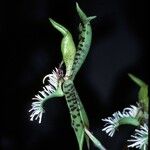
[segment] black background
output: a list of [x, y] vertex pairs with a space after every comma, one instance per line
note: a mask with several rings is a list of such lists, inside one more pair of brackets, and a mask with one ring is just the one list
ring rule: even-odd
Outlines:
[[[1, 74], [3, 75], [1, 87], [3, 90], [1, 96], [1, 108], [0, 149], [5, 150], [42, 150], [46, 149], [55, 150], [59, 149], [72, 150], [77, 150], [78, 146], [74, 134], [73, 130], [70, 125], [70, 118], [67, 106], [64, 98], [56, 98], [48, 101], [45, 105], [46, 112], [43, 116], [42, 123], [28, 121], [30, 113], [27, 111], [31, 108], [32, 98], [42, 87], [42, 79], [45, 75], [50, 73], [61, 62], [60, 43], [62, 37], [60, 33], [53, 28], [48, 19], [50, 17], [57, 21], [69, 29], [73, 36], [76, 44], [78, 41], [78, 25], [80, 21], [75, 9], [75, 0], [21, 0], [17, 1], [13, 1], [6, 1], [1, 4], [1, 11], [0, 32], [2, 37], [1, 52]], [[150, 78], [148, 61], [149, 55], [148, 26], [149, 14], [147, 1], [127, 0], [79, 0], [78, 2], [81, 8], [85, 11], [88, 16], [93, 15], [97, 15], [96, 19], [92, 21], [93, 35], [93, 39], [91, 49], [87, 58], [76, 78], [75, 83], [76, 88], [84, 105], [90, 120], [90, 129], [97, 138], [101, 140], [105, 147], [110, 150], [116, 150], [125, 149], [126, 145], [126, 139], [129, 139], [130, 135], [135, 129], [129, 126], [121, 126], [112, 139], [100, 130], [104, 127], [101, 119], [111, 115], [114, 112], [122, 109], [136, 103], [138, 88], [129, 78], [126, 74], [129, 72], [134, 74], [145, 81], [146, 83], [150, 84]], [[97, 149], [91, 143], [91, 150]]]

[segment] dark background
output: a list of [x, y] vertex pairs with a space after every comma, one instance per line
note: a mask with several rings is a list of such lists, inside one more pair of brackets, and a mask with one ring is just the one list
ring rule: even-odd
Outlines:
[[[0, 33], [2, 37], [1, 52], [1, 73], [3, 76], [1, 86], [3, 90], [1, 96], [1, 109], [0, 150], [42, 150], [46, 149], [55, 150], [61, 149], [70, 150], [77, 150], [78, 146], [74, 134], [73, 130], [70, 125], [70, 118], [67, 106], [64, 98], [52, 99], [45, 104], [46, 113], [43, 116], [42, 125], [35, 121], [30, 123], [28, 110], [31, 108], [32, 98], [42, 87], [42, 79], [45, 75], [50, 73], [54, 67], [57, 67], [61, 60], [60, 43], [62, 37], [59, 32], [55, 30], [47, 19], [50, 17], [62, 24], [69, 29], [73, 36], [76, 43], [78, 38], [78, 25], [80, 21], [75, 9], [75, 0], [14, 0], [1, 2], [1, 10]], [[76, 78], [75, 85], [89, 117], [91, 130], [96, 137], [101, 140], [105, 147], [110, 150], [118, 150], [125, 149], [126, 141], [135, 128], [128, 126], [123, 126], [119, 128], [120, 132], [116, 132], [113, 138], [109, 138], [105, 133], [100, 130], [104, 127], [101, 119], [111, 115], [114, 112], [122, 109], [136, 103], [138, 88], [129, 78], [126, 74], [129, 72], [134, 74], [145, 81], [146, 83], [150, 84], [150, 78], [148, 61], [149, 55], [148, 26], [149, 14], [147, 1], [127, 0], [79, 0], [78, 2], [81, 8], [85, 11], [87, 15], [97, 15], [96, 19], [92, 21], [93, 35], [93, 39], [91, 49], [85, 63]], [[96, 150], [96, 148], [91, 145], [91, 149]]]

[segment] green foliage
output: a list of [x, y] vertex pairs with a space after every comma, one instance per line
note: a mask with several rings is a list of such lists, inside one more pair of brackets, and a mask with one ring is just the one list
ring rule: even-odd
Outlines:
[[71, 34], [65, 27], [59, 24], [53, 20], [51, 19], [49, 19], [52, 24], [56, 29], [62, 33], [63, 37], [61, 44], [61, 50], [63, 58], [63, 60], [66, 66], [66, 75], [64, 76], [69, 77], [72, 75], [72, 68], [73, 64], [76, 51], [75, 45]]
[[52, 24], [57, 30], [61, 32], [63, 36], [61, 44], [61, 50], [63, 58], [63, 62], [64, 62], [66, 67], [66, 71], [65, 75], [63, 79], [62, 86], [63, 93], [66, 99], [67, 105], [69, 109], [71, 120], [71, 124], [73, 128], [78, 142], [79, 148], [80, 150], [84, 149], [83, 148], [84, 139], [85, 137], [88, 149], [90, 148], [89, 143], [89, 138], [87, 134], [85, 134], [85, 127], [88, 131], [89, 125], [89, 123], [87, 115], [83, 105], [79, 97], [74, 85], [73, 81], [77, 73], [81, 67], [89, 51], [91, 43], [92, 35], [92, 31], [90, 23], [91, 20], [95, 18], [95, 16], [91, 17], [86, 17], [85, 13], [81, 10], [78, 4], [76, 2], [76, 8], [79, 16], [81, 20], [80, 28], [79, 43], [77, 47], [77, 52], [76, 50], [74, 42], [71, 33], [63, 26], [51, 19], [49, 19]]
[[88, 18], [85, 14], [81, 9], [78, 4], [77, 2], [76, 5], [76, 9], [79, 16], [81, 20], [81, 23], [79, 25], [79, 31], [80, 33], [79, 38], [79, 42], [77, 48], [77, 52], [76, 52], [74, 61], [72, 69], [73, 71], [72, 80], [74, 79], [77, 73], [81, 67], [86, 58], [89, 51], [91, 45], [92, 35], [92, 29], [90, 23], [90, 21], [94, 19], [95, 18], [97, 17], [95, 16], [89, 17]]
[[[79, 146], [79, 150], [83, 150], [84, 139], [86, 140], [87, 148], [90, 149], [89, 138], [99, 150], [105, 150], [105, 149], [99, 140], [94, 137], [89, 130], [89, 121], [86, 112], [78, 94], [73, 82], [77, 73], [80, 69], [84, 62], [90, 49], [92, 37], [92, 30], [91, 26], [90, 21], [94, 19], [96, 16], [87, 17], [85, 13], [84, 13], [76, 2], [76, 9], [81, 21], [79, 25], [79, 30], [80, 32], [78, 45], [76, 49], [72, 36], [68, 29], [63, 26], [52, 19], [49, 19], [54, 28], [58, 30], [63, 36], [61, 43], [61, 51], [63, 60], [59, 68], [51, 74], [44, 77], [43, 82], [44, 84], [45, 79], [49, 78], [49, 84], [43, 87], [43, 91], [39, 91], [39, 92], [33, 99], [38, 101], [32, 103], [32, 108], [29, 110], [33, 113], [30, 116], [32, 122], [35, 117], [35, 120], [39, 119], [40, 124], [42, 119], [42, 114], [44, 113], [43, 104], [49, 99], [56, 97], [60, 97], [65, 96], [66, 101], [70, 114], [72, 128], [74, 129], [75, 135]], [[134, 147], [135, 145], [138, 147], [147, 147], [148, 127], [147, 128], [149, 104], [148, 89], [148, 85], [142, 81], [142, 80], [131, 74], [129, 76], [140, 88], [138, 94], [138, 106], [130, 105], [130, 107], [124, 109], [122, 113], [119, 111], [115, 113], [110, 117], [101, 120], [106, 122], [104, 129], [109, 136], [113, 136], [117, 128], [121, 125], [126, 125], [124, 124], [132, 125], [137, 127], [141, 127], [141, 130], [135, 130], [137, 133], [133, 137], [136, 139], [131, 139], [131, 141], [136, 143], [130, 145], [129, 147]], [[65, 74], [61, 74], [62, 68], [61, 67], [63, 62], [66, 68], [65, 69]], [[143, 137], [146, 142], [142, 146], [141, 142]]]
[[[73, 81], [69, 80], [65, 80], [67, 81], [64, 81], [63, 86], [63, 91], [65, 95], [66, 101], [70, 112], [71, 120], [71, 124], [73, 128], [76, 135], [79, 146], [79, 149], [82, 150], [83, 146], [84, 139], [86, 135], [85, 134], [84, 128], [86, 127], [89, 128], [89, 122], [84, 108], [76, 90], [74, 86]], [[86, 140], [87, 138], [87, 144], [89, 147], [89, 141], [87, 136]]]
[[149, 106], [149, 102], [148, 89], [148, 85], [143, 81], [132, 74], [128, 74], [131, 79], [140, 87], [138, 94], [138, 98], [139, 102], [143, 107], [145, 112], [147, 112], [148, 114]]

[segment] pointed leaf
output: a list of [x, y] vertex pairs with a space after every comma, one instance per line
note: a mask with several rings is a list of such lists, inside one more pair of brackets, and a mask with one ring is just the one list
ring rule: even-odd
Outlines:
[[[70, 113], [71, 118], [72, 126], [76, 135], [77, 140], [79, 145], [79, 149], [82, 150], [83, 148], [83, 144], [85, 136], [85, 130], [84, 132], [85, 125], [89, 126], [88, 119], [86, 113], [82, 104], [79, 97], [77, 92], [72, 81], [71, 80], [68, 80], [64, 81], [63, 87], [63, 91], [65, 95], [66, 100]], [[90, 144], [88, 143], [87, 143], [88, 145]], [[88, 137], [87, 140], [88, 142]]]
[[71, 34], [65, 27], [56, 22], [52, 19], [49, 19], [52, 24], [54, 27], [55, 28], [62, 33], [63, 37], [61, 44], [61, 51], [63, 56], [63, 60], [66, 66], [66, 75], [64, 75], [68, 77], [72, 75], [72, 68], [73, 64], [76, 51], [75, 45]]
[[141, 104], [142, 104], [145, 111], [148, 112], [149, 102], [148, 89], [148, 85], [143, 81], [132, 74], [128, 74], [131, 79], [140, 87], [140, 89], [138, 93], [138, 99], [140, 103]]
[[73, 64], [73, 69], [72, 67], [73, 71], [72, 80], [74, 79], [77, 73], [81, 67], [86, 58], [89, 51], [91, 45], [92, 35], [92, 29], [90, 23], [90, 21], [96, 17], [97, 16], [87, 17], [85, 14], [80, 8], [77, 2], [76, 5], [77, 12], [81, 20], [81, 23], [79, 25], [79, 29], [81, 33], [80, 32], [79, 38], [79, 42], [77, 47], [77, 51], [75, 55], [74, 63]]

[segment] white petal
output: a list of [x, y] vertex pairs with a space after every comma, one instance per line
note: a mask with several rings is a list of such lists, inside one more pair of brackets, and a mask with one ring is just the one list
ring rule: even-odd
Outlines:
[[59, 78], [58, 74], [58, 70], [57, 68], [51, 72], [53, 73], [51, 74], [46, 75], [43, 79], [43, 83], [45, 83], [45, 80], [48, 79], [48, 85], [46, 85], [43, 87], [43, 91], [39, 91], [39, 94], [35, 95], [35, 97], [31, 99], [35, 100], [37, 101], [33, 102], [31, 106], [33, 107], [28, 111], [31, 112], [30, 119], [32, 122], [34, 119], [37, 120], [39, 119], [39, 123], [41, 123], [42, 119], [42, 116], [44, 112], [43, 105], [44, 101], [48, 99], [45, 99], [54, 92], [55, 92], [58, 86], [58, 81], [59, 79], [58, 76]]
[[141, 149], [142, 149], [142, 148], [146, 150], [146, 148], [148, 145], [148, 127], [145, 123], [143, 126], [141, 124], [140, 129], [136, 129], [135, 132], [135, 134], [130, 136], [133, 138], [127, 141], [131, 142], [133, 143], [127, 146], [130, 147], [135, 147]]

